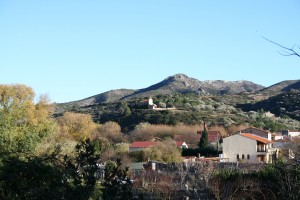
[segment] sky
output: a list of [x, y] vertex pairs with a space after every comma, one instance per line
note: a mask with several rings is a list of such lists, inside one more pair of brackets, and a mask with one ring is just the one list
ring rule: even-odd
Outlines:
[[44, 94], [49, 95], [51, 101], [60, 103], [83, 99], [113, 89], [139, 89], [147, 87], [177, 73], [182, 73], [201, 81], [208, 80], [225, 80], [229, 81], [246, 80], [265, 86], [269, 86], [284, 80], [291, 80], [300, 79], [300, 58], [295, 56], [284, 56], [280, 54], [281, 48], [263, 39], [262, 36], [288, 47], [300, 44], [300, 0], [244, 0], [211, 1], [197, 0], [114, 0], [109, 1], [95, 0], [0, 0], [0, 84], [24, 84], [33, 88], [37, 96]]

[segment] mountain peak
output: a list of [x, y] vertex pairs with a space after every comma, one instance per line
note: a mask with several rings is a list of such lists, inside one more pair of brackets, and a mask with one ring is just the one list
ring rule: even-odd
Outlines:
[[179, 73], [168, 77], [163, 80], [165, 81], [182, 81], [192, 79], [192, 78], [182, 73]]
[[182, 73], [177, 73], [179, 74], [176, 74], [170, 77], [174, 77], [176, 79], [189, 79], [191, 78], [186, 75]]

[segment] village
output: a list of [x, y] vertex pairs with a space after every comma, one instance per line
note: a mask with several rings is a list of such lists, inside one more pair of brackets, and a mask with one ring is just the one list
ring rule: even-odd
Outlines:
[[[299, 164], [299, 153], [297, 149], [293, 149], [293, 142], [299, 139], [300, 135], [300, 131], [290, 130], [284, 130], [279, 133], [273, 133], [253, 127], [243, 129], [226, 137], [222, 138], [220, 132], [211, 130], [205, 126], [202, 131], [198, 131], [197, 134], [183, 135], [175, 135], [173, 139], [175, 146], [183, 151], [196, 146], [199, 142], [202, 136], [204, 130], [207, 132], [208, 144], [215, 147], [219, 148], [219, 155], [209, 156], [202, 155], [190, 156], [182, 156], [182, 162], [178, 163], [168, 163], [152, 160], [146, 162], [130, 163], [129, 170], [135, 193], [139, 194], [143, 189], [143, 195], [148, 198], [153, 197], [171, 199], [215, 199], [215, 197], [211, 192], [211, 179], [217, 170], [224, 169], [234, 172], [241, 171], [246, 174], [261, 171], [268, 164], [274, 163], [280, 160], [284, 159], [288, 162], [292, 161]], [[130, 144], [128, 152], [142, 151], [152, 147], [153, 148], [161, 142], [157, 137], [150, 141], [136, 141]], [[100, 180], [104, 178], [105, 174], [105, 164], [99, 164], [98, 176]]]
[[[272, 132], [254, 127], [248, 127], [232, 133], [223, 137], [220, 131], [211, 129], [204, 123], [203, 128], [195, 133], [187, 134], [177, 134], [171, 139], [174, 143], [168, 143], [175, 146], [182, 152], [182, 162], [165, 162], [149, 159], [145, 162], [133, 162], [129, 164], [129, 176], [133, 184], [134, 192], [136, 194], [142, 193], [146, 199], [156, 198], [173, 199], [215, 199], [214, 191], [211, 187], [213, 174], [218, 170], [222, 169], [228, 170], [233, 172], [240, 171], [245, 174], [250, 174], [256, 172], [262, 171], [266, 165], [282, 161], [300, 164], [299, 155], [298, 144], [300, 137], [300, 130], [283, 130], [280, 132]], [[155, 137], [147, 141], [135, 141], [129, 144], [128, 149], [128, 154], [146, 151], [150, 148], [154, 148], [158, 145], [162, 145], [162, 139]], [[211, 149], [202, 154], [197, 150], [201, 149], [200, 144], [203, 137], [207, 137], [207, 146]], [[101, 163], [97, 172], [99, 180], [103, 180], [105, 176], [105, 163]], [[157, 109], [151, 98], [147, 101], [143, 101], [143, 105], [149, 103], [148, 109]], [[195, 154], [193, 155], [184, 155], [186, 154]]]

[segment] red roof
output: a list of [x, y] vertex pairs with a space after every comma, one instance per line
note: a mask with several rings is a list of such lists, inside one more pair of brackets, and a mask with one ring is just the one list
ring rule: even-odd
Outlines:
[[181, 147], [182, 146], [184, 142], [178, 141], [176, 141], [176, 145], [179, 147]]
[[[208, 142], [218, 142], [216, 141], [220, 140], [221, 136], [220, 131], [207, 131], [208, 137]], [[203, 131], [199, 131], [197, 132], [200, 136], [201, 139], [202, 132]]]
[[157, 145], [157, 142], [147, 141], [138, 141], [134, 142], [128, 147], [133, 148], [147, 148], [155, 145], [156, 143]]
[[243, 133], [239, 135], [252, 139], [253, 139], [260, 142], [267, 144], [268, 143], [272, 143], [272, 141], [268, 140], [265, 138], [261, 137], [248, 133]]
[[[157, 144], [159, 142], [145, 141], [135, 141], [137, 142], [133, 142], [132, 145], [131, 143], [129, 147], [132, 148], [148, 148]], [[184, 142], [178, 141], [176, 141], [176, 145], [179, 147], [181, 147]]]
[[184, 141], [188, 143], [191, 142], [196, 142], [196, 143], [200, 141], [201, 135], [197, 134], [184, 134], [180, 135], [174, 135], [174, 140], [177, 141]]

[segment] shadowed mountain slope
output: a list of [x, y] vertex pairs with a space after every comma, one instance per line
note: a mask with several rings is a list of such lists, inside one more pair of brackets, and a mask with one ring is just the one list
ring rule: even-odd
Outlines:
[[292, 89], [296, 89], [299, 90], [300, 88], [300, 80], [285, 80], [287, 81], [283, 81], [266, 88], [263, 89], [259, 92], [266, 93], [277, 93], [286, 92]]

